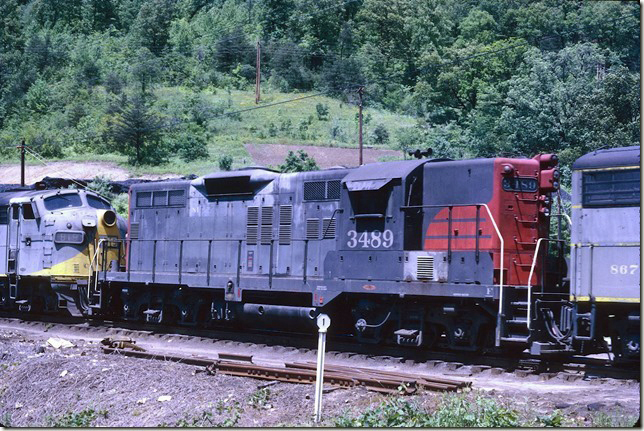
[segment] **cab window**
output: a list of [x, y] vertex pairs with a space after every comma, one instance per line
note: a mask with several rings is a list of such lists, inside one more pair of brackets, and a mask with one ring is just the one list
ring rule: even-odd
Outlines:
[[57, 195], [46, 198], [44, 201], [45, 208], [50, 211], [73, 207], [78, 207], [82, 206], [81, 197], [75, 193], [73, 194]]
[[110, 204], [106, 201], [102, 199], [95, 196], [90, 195], [86, 195], [88, 203], [89, 206], [96, 209], [111, 209]]
[[31, 220], [35, 219], [35, 215], [31, 204], [24, 204], [22, 205], [23, 211], [23, 219], [27, 220]]

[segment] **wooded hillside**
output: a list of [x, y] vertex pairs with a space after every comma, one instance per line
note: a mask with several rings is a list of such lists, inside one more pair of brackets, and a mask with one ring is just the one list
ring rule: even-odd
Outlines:
[[[402, 0], [3, 0], [0, 4], [0, 133], [3, 158], [12, 157], [21, 138], [46, 159], [102, 154], [126, 154], [131, 164], [162, 164], [172, 160], [188, 161], [226, 156], [229, 146], [214, 154], [223, 131], [244, 130], [244, 141], [269, 142], [282, 136], [296, 142], [354, 145], [355, 118], [335, 113], [326, 101], [291, 125], [246, 122], [249, 113], [228, 113], [256, 106], [251, 102], [241, 106], [233, 95], [246, 93], [251, 100], [255, 85], [256, 44], [261, 43], [262, 85], [268, 103], [321, 92], [338, 100], [338, 107], [356, 102], [356, 90], [364, 85], [366, 107], [412, 117], [404, 122], [372, 123], [369, 137], [371, 144], [405, 148], [432, 147], [438, 156], [461, 157], [509, 154], [530, 156], [538, 152], [558, 152], [565, 164], [590, 149], [638, 144], [640, 129], [640, 5], [635, 2], [592, 1]], [[250, 112], [256, 119], [278, 110], [276, 106]], [[312, 127], [313, 122], [326, 122], [323, 127]]]

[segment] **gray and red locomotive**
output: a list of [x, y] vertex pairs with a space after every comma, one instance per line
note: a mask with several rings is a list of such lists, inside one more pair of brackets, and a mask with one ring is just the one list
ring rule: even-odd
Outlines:
[[[569, 280], [563, 251], [568, 245], [549, 237], [552, 206], [559, 191], [558, 157], [543, 154], [530, 158], [505, 158], [460, 160], [432, 159], [389, 162], [311, 172], [281, 174], [261, 167], [216, 173], [195, 179], [138, 184], [130, 188], [128, 237], [122, 240], [125, 258], [104, 263], [93, 281], [93, 293], [83, 314], [117, 314], [126, 319], [195, 326], [241, 325], [312, 330], [311, 322], [320, 311], [331, 315], [335, 333], [351, 333], [362, 342], [386, 342], [422, 348], [443, 347], [454, 350], [508, 349], [518, 351], [529, 347], [532, 353], [604, 351], [609, 336], [618, 357], [639, 356], [639, 253], [639, 215], [634, 226], [629, 211], [639, 210], [639, 147], [595, 152], [573, 172], [574, 199], [573, 216], [573, 261]], [[577, 242], [577, 211], [586, 211], [584, 223], [611, 210], [616, 223], [628, 224], [632, 238], [624, 262], [610, 263], [623, 284], [606, 288], [611, 278], [602, 277], [601, 298], [584, 288], [594, 282], [575, 274], [602, 263], [585, 252], [584, 241], [593, 241], [587, 230]], [[618, 194], [628, 188], [628, 199], [595, 199], [587, 205], [585, 193]], [[621, 240], [609, 253], [619, 256]]]

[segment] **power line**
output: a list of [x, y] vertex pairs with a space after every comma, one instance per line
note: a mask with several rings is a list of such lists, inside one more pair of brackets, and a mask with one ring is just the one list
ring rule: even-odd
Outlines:
[[91, 188], [87, 185], [85, 185], [75, 180], [73, 176], [67, 172], [61, 169], [54, 167], [46, 162], [44, 158], [28, 147], [25, 146], [25, 150], [38, 161], [53, 170], [66, 176], [74, 183], [82, 188], [87, 189], [96, 193], [100, 194], [99, 192]]

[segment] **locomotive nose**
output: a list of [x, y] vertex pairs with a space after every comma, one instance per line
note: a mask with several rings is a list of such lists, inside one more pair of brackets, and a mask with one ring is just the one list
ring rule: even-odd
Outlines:
[[103, 215], [103, 222], [105, 226], [110, 227], [114, 226], [116, 222], [117, 218], [116, 214], [114, 211], [110, 210], [106, 210], [104, 214]]

